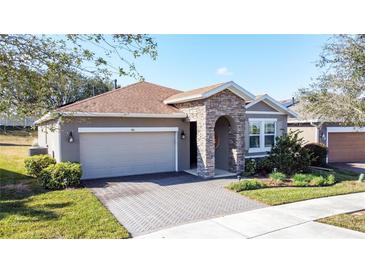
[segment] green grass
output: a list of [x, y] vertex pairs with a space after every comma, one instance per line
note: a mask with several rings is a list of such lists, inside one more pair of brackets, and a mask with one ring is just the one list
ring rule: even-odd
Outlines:
[[365, 183], [361, 183], [348, 181], [349, 182], [344, 182], [338, 183], [332, 186], [320, 187], [286, 187], [270, 188], [240, 192], [240, 194], [250, 198], [264, 203], [270, 205], [277, 205], [311, 199], [345, 194], [360, 192], [365, 192]]
[[338, 182], [337, 184], [331, 186], [315, 187], [279, 187], [260, 189], [257, 190], [243, 191], [239, 193], [250, 198], [264, 203], [270, 205], [277, 205], [311, 199], [345, 194], [360, 192], [365, 192], [365, 182], [356, 182], [358, 175], [350, 172], [340, 170], [336, 170], [336, 178]]
[[[59, 191], [47, 191], [37, 184], [35, 179], [28, 177], [25, 173], [23, 161], [27, 154], [27, 146], [8, 145], [11, 140], [10, 136], [6, 136], [7, 146], [0, 145], [1, 154], [0, 155], [0, 238], [119, 238], [126, 238], [130, 236], [125, 228], [119, 224], [113, 216], [89, 190], [85, 188], [63, 190]], [[21, 141], [29, 146], [29, 139], [20, 140], [21, 136], [16, 135], [14, 143]], [[0, 144], [3, 138], [0, 134]]]
[[363, 215], [355, 216], [357, 215], [345, 214], [339, 214], [341, 215], [337, 215], [318, 220], [319, 222], [323, 223], [337, 226], [349, 229], [358, 231], [363, 232], [365, 233], [365, 214]]

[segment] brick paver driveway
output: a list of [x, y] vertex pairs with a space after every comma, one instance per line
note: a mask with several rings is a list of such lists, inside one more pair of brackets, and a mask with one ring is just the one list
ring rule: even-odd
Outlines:
[[84, 182], [114, 215], [120, 223], [124, 225], [133, 236], [149, 233], [160, 229], [182, 224], [211, 218], [255, 209], [265, 207], [264, 205], [227, 190], [223, 187], [234, 179], [224, 179], [204, 180], [183, 172], [178, 173], [166, 173], [123, 177], [108, 179], [89, 180]]

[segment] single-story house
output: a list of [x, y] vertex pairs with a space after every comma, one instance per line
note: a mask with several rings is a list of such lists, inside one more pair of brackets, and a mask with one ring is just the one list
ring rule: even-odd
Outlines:
[[365, 128], [361, 128], [348, 126], [344, 126], [338, 121], [333, 121], [326, 119], [314, 117], [310, 114], [305, 112], [305, 107], [302, 106], [299, 101], [293, 99], [292, 101], [288, 100], [281, 102], [289, 108], [289, 109], [298, 113], [298, 117], [288, 119], [288, 130], [291, 131], [297, 130], [301, 131], [300, 136], [304, 139], [306, 143], [320, 143], [326, 145], [328, 149], [327, 162], [329, 163], [342, 162], [361, 162], [365, 161]]
[[237, 174], [243, 171], [245, 158], [260, 157], [267, 155], [275, 141], [275, 137], [287, 132], [287, 117], [296, 117], [296, 114], [268, 95], [255, 96], [234, 82], [221, 83], [184, 92], [143, 81], [58, 108], [54, 113], [46, 115], [37, 121], [38, 129], [38, 142], [40, 146], [48, 148], [48, 153], [58, 161], [72, 161], [82, 163], [83, 179], [109, 177], [175, 171], [188, 171], [205, 178], [215, 177], [223, 171]]

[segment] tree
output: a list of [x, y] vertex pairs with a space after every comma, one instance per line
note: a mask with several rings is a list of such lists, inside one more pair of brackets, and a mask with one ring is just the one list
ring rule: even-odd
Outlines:
[[75, 100], [89, 96], [94, 92], [100, 92], [105, 90], [100, 86], [108, 86], [112, 73], [121, 76], [129, 76], [139, 80], [143, 80], [132, 60], [145, 55], [155, 60], [157, 56], [156, 44], [152, 38], [146, 35], [96, 35], [75, 35], [57, 36], [35, 35], [0, 35], [0, 112], [12, 114], [16, 113], [20, 116], [38, 116], [55, 108], [61, 104], [69, 103]]
[[317, 65], [323, 71], [321, 75], [311, 83], [308, 88], [301, 89], [299, 94], [305, 110], [322, 120], [337, 121], [346, 125], [361, 126], [365, 126], [365, 102], [364, 98], [365, 94], [365, 35], [340, 35], [332, 37], [325, 46], [318, 62]]

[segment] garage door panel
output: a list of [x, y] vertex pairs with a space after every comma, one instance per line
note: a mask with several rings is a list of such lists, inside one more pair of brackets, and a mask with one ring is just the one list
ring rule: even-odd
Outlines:
[[341, 132], [343, 133], [328, 133], [328, 162], [346, 162], [365, 161], [365, 133], [357, 132], [347, 133]]
[[80, 159], [84, 173], [83, 178], [95, 178], [121, 176], [150, 173], [161, 172], [175, 171], [175, 132], [121, 132], [119, 133], [80, 133]]

